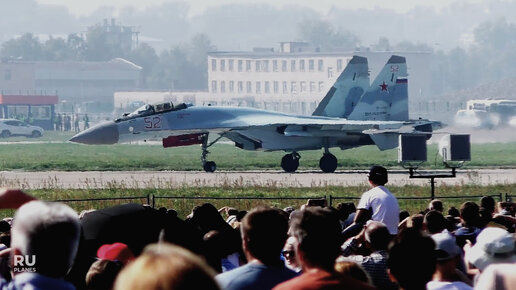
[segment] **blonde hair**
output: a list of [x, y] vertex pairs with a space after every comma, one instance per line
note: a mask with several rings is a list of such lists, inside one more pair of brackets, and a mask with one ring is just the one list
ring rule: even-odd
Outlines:
[[151, 245], [145, 248], [143, 254], [123, 269], [116, 279], [114, 290], [122, 290], [130, 289], [134, 290], [159, 289], [199, 289], [214, 290], [219, 288], [214, 279], [215, 273], [202, 259], [187, 250], [177, 246], [162, 243]]
[[349, 260], [338, 258], [335, 264], [335, 270], [338, 274], [351, 277], [366, 283], [370, 285], [373, 285], [372, 280], [369, 274], [364, 270], [362, 266], [361, 266], [355, 262]]

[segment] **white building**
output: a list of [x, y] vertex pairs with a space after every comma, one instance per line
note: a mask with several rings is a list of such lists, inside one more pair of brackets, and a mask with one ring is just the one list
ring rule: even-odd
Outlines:
[[304, 114], [311, 114], [354, 54], [368, 57], [372, 81], [390, 56], [394, 54], [405, 56], [411, 73], [409, 89], [412, 98], [422, 94], [428, 87], [429, 74], [428, 69], [431, 53], [427, 52], [416, 53], [386, 52], [320, 52], [310, 47], [306, 43], [294, 42], [283, 42], [280, 51], [276, 52], [272, 49], [256, 49], [252, 52], [213, 52], [208, 55], [208, 79], [209, 93], [215, 100], [219, 100], [218, 105], [227, 103]]

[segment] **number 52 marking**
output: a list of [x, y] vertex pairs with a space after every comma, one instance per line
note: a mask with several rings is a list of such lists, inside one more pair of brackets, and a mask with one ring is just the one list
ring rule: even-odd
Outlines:
[[144, 118], [145, 128], [148, 129], [161, 129], [162, 127], [162, 120], [160, 116], [155, 116], [153, 117], [146, 117]]

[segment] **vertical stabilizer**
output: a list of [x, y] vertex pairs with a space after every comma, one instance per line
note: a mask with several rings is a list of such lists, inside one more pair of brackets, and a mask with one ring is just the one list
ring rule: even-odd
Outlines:
[[353, 120], [377, 120], [381, 121], [394, 120], [399, 121], [408, 120], [408, 99], [407, 76], [407, 70], [406, 61], [404, 57], [393, 55], [375, 79], [368, 90], [363, 94], [353, 112], [349, 115], [348, 119]]
[[367, 57], [353, 56], [345, 68], [319, 105], [313, 113], [314, 116], [322, 116], [347, 118], [354, 109], [363, 93], [369, 88], [369, 78]]

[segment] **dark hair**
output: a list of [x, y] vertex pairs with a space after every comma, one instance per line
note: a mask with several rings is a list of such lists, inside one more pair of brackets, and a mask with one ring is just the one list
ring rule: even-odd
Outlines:
[[453, 217], [458, 217], [460, 216], [460, 212], [459, 211], [456, 207], [452, 206], [448, 209], [448, 215], [452, 216]]
[[460, 212], [460, 216], [463, 221], [464, 221], [466, 227], [467, 226], [475, 226], [478, 224], [479, 218], [479, 209], [478, 205], [474, 202], [468, 201], [469, 202], [465, 202], [461, 205]]
[[496, 203], [493, 197], [489, 196], [483, 196], [480, 201], [480, 207], [486, 209], [492, 213], [495, 211], [495, 205]]
[[335, 211], [332, 211], [325, 208], [315, 207], [309, 207], [292, 216], [291, 223], [291, 234], [298, 239], [298, 249], [302, 252], [305, 263], [309, 264], [314, 267], [322, 268], [332, 272], [336, 258], [340, 255], [340, 247], [342, 243], [341, 227]]
[[266, 265], [276, 263], [278, 260], [287, 238], [288, 226], [288, 220], [285, 214], [280, 209], [260, 207], [252, 210], [243, 218], [241, 226], [242, 237], [246, 240], [247, 249], [252, 255]]
[[384, 167], [375, 165], [371, 167], [369, 172], [368, 175], [369, 180], [373, 183], [377, 185], [385, 185], [388, 181], [388, 175], [387, 171]]
[[411, 215], [410, 214], [407, 210], [403, 210], [399, 212], [399, 220], [400, 222], [404, 220]]
[[431, 210], [426, 214], [424, 218], [424, 222], [426, 225], [427, 229], [430, 234], [433, 234], [441, 232], [446, 228], [447, 224], [447, 222], [442, 213], [436, 210]]
[[424, 289], [427, 282], [431, 280], [436, 268], [435, 243], [432, 238], [423, 235], [419, 230], [411, 228], [406, 228], [399, 233], [395, 241], [390, 248], [387, 265], [391, 273], [396, 279], [401, 287], [405, 289]]
[[438, 211], [442, 213], [443, 211], [443, 204], [441, 200], [435, 199], [431, 201], [429, 205], [429, 210], [434, 210]]

